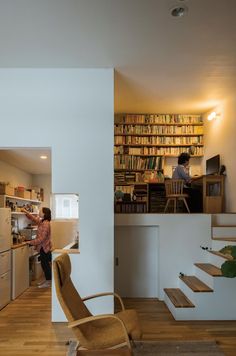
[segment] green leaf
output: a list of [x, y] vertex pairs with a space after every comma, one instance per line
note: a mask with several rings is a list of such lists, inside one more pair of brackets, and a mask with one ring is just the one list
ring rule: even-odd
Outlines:
[[227, 261], [223, 263], [221, 267], [222, 275], [225, 277], [232, 278], [236, 277], [236, 260], [232, 260], [234, 261]]
[[232, 250], [231, 254], [235, 260], [236, 258], [236, 246], [232, 246]]
[[232, 255], [232, 248], [235, 246], [229, 245], [226, 246], [220, 250], [219, 251], [220, 253], [225, 254]]

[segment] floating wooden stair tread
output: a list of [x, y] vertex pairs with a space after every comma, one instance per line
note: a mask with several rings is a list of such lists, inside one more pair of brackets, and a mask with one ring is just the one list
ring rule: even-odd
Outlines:
[[213, 292], [213, 290], [208, 286], [196, 277], [194, 276], [182, 276], [180, 277], [179, 277], [187, 286], [195, 292]]
[[171, 301], [173, 305], [177, 308], [192, 308], [196, 307], [192, 303], [179, 288], [165, 288], [164, 290], [167, 295]]
[[222, 275], [221, 269], [217, 267], [212, 264], [208, 263], [195, 263], [195, 267], [196, 266], [208, 274], [214, 277], [221, 277]]
[[236, 237], [213, 237], [212, 240], [221, 241], [223, 241], [236, 242]]
[[221, 228], [230, 227], [235, 227], [236, 229], [236, 225], [214, 225], [211, 227], [216, 228], [220, 228], [223, 227]]
[[210, 250], [212, 251], [208, 251], [211, 253], [218, 256], [223, 258], [227, 260], [233, 260], [233, 257], [232, 256], [228, 254], [224, 254], [218, 251]]

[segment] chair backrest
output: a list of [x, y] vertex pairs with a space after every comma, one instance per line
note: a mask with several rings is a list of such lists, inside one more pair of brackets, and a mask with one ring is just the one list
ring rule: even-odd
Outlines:
[[[68, 254], [64, 253], [59, 256], [53, 261], [53, 269], [55, 285], [56, 293], [61, 306], [69, 322], [77, 320], [83, 318], [88, 317], [92, 315], [87, 308], [76, 289], [70, 277], [71, 273], [71, 263]], [[72, 328], [78, 338], [83, 339], [83, 332], [87, 328], [86, 324], [80, 327]]]
[[166, 180], [165, 183], [166, 196], [173, 195], [182, 195], [183, 193], [184, 180], [178, 179], [168, 179], [170, 180]]

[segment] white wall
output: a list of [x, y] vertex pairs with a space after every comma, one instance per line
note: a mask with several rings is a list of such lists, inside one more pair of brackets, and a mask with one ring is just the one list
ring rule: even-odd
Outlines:
[[156, 251], [158, 263], [158, 298], [163, 300], [164, 296], [163, 288], [178, 288], [179, 284], [179, 273], [181, 272], [187, 275], [192, 275], [194, 271], [194, 263], [201, 262], [206, 262], [206, 253], [199, 246], [211, 246], [211, 215], [207, 214], [115, 214], [115, 240], [116, 238], [116, 229], [122, 226], [124, 233], [124, 239], [126, 235], [129, 242], [128, 235], [129, 237], [130, 227], [142, 227], [143, 235], [145, 241], [145, 237], [153, 227], [158, 227], [158, 248]]
[[42, 202], [42, 206], [51, 208], [50, 202], [51, 188], [51, 175], [42, 174], [38, 174], [36, 175], [32, 175], [32, 186], [36, 186], [44, 189], [44, 201]]
[[204, 130], [205, 134], [204, 139], [205, 145], [204, 168], [205, 166], [205, 160], [217, 154], [220, 154], [221, 161], [226, 167], [225, 194], [225, 200], [226, 212], [236, 212], [236, 189], [235, 191], [236, 171], [235, 157], [236, 147], [236, 131], [235, 127], [236, 107], [236, 98], [231, 97], [227, 99], [211, 110], [221, 114], [221, 116], [215, 120], [210, 121], [206, 120], [209, 113], [204, 114]]
[[62, 220], [52, 220], [51, 223], [51, 235], [52, 239], [53, 249], [59, 249], [63, 248], [67, 245], [75, 241], [77, 236], [78, 226], [78, 220], [76, 219], [69, 219], [65, 220], [61, 219]]
[[[52, 147], [52, 193], [72, 192], [80, 194], [80, 255], [73, 256], [73, 275], [74, 281], [82, 296], [97, 292], [113, 290], [113, 252], [114, 248], [113, 215], [113, 122], [114, 118], [113, 103], [113, 94], [114, 81], [112, 69], [0, 69], [0, 112], [2, 132], [11, 134], [0, 136], [0, 147]], [[100, 311], [104, 312], [112, 309], [112, 301], [105, 300]], [[60, 320], [60, 316], [54, 313], [53, 320]], [[55, 306], [55, 302], [53, 298], [53, 311]]]
[[[32, 175], [25, 172], [5, 162], [0, 160], [0, 181], [3, 182], [9, 182], [12, 187], [23, 186], [29, 189], [32, 185]], [[0, 146], [1, 148], [2, 138], [3, 134], [2, 136], [1, 134], [0, 142]], [[5, 124], [1, 122], [2, 127]], [[0, 101], [1, 103], [1, 98]]]

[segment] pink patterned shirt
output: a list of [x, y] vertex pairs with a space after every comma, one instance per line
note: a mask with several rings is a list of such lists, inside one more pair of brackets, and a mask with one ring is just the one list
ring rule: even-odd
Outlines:
[[36, 246], [36, 249], [39, 253], [41, 248], [42, 247], [45, 253], [49, 252], [52, 248], [51, 235], [51, 229], [50, 222], [47, 220], [41, 221], [43, 220], [38, 217], [34, 216], [30, 213], [26, 213], [27, 218], [28, 218], [38, 225], [38, 227], [36, 239], [34, 239], [30, 241], [30, 245]]

